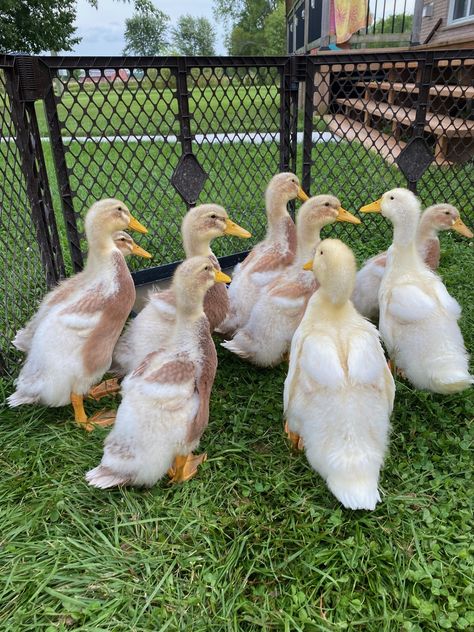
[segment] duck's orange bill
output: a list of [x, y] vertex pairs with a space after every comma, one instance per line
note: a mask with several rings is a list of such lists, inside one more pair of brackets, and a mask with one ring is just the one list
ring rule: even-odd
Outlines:
[[366, 213], [371, 212], [381, 212], [381, 198], [380, 198], [375, 201], [371, 203], [360, 208], [359, 211], [360, 212]]
[[300, 187], [297, 194], [297, 198], [303, 202], [308, 200], [309, 198], [309, 196], [305, 193], [301, 187]]
[[214, 274], [215, 282], [230, 283], [232, 279], [230, 279], [232, 278], [221, 271], [215, 270]]
[[472, 231], [468, 228], [460, 218], [457, 218], [453, 225], [452, 224], [452, 229], [462, 235], [468, 238], [472, 238], [474, 236]]
[[138, 232], [143, 234], [147, 234], [148, 232], [147, 228], [146, 228], [137, 220], [132, 216], [130, 216], [130, 220], [128, 226], [129, 229], [134, 230]]
[[226, 227], [224, 231], [224, 234], [238, 237], [243, 238], [251, 238], [251, 233], [234, 222], [228, 218], [226, 218]]
[[352, 223], [353, 224], [361, 224], [361, 220], [343, 208], [339, 207], [337, 216], [336, 221]]
[[149, 259], [153, 258], [152, 257], [152, 255], [145, 250], [139, 246], [134, 242], [132, 248], [132, 254], [138, 256]]
[[308, 270], [308, 271], [313, 269], [313, 260], [309, 260], [311, 261], [306, 262], [303, 267], [304, 270]]

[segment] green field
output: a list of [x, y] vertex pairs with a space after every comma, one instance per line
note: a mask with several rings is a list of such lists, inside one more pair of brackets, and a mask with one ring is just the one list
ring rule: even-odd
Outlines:
[[[415, 632], [474, 629], [472, 521], [472, 460], [474, 401], [472, 390], [450, 398], [419, 392], [398, 379], [390, 451], [381, 478], [382, 502], [373, 513], [343, 510], [302, 456], [291, 454], [282, 430], [282, 391], [286, 367], [259, 371], [218, 347], [219, 367], [211, 398], [210, 424], [200, 445], [209, 457], [194, 481], [170, 488], [164, 480], [151, 490], [97, 491], [86, 486], [83, 473], [99, 462], [106, 430], [86, 435], [74, 425], [69, 408], [49, 410], [39, 406], [10, 410], [0, 403], [0, 438], [3, 475], [0, 485], [1, 576], [0, 623], [1, 630], [175, 632], [247, 632], [272, 630], [286, 632]], [[135, 238], [154, 255], [151, 266], [181, 258], [179, 225], [186, 208], [169, 181], [180, 155], [179, 144], [142, 142], [86, 143], [69, 142], [67, 160], [79, 215], [99, 196], [121, 197], [151, 232]], [[267, 180], [278, 170], [278, 145], [271, 144], [194, 145], [195, 154], [209, 176], [200, 199], [223, 203], [234, 220], [253, 231], [253, 240], [221, 239], [212, 244], [217, 255], [233, 253], [255, 243], [264, 233], [263, 193]], [[5, 173], [2, 202], [11, 214], [1, 213], [3, 301], [0, 330], [5, 346], [31, 312], [44, 289], [40, 263], [17, 165], [3, 144], [0, 148], [0, 172]], [[397, 169], [357, 143], [330, 143], [314, 145], [311, 193], [332, 191], [351, 212], [404, 181]], [[66, 134], [160, 134], [149, 121], [158, 110], [171, 134], [177, 133], [175, 113], [164, 90], [141, 102], [140, 92], [121, 95], [117, 117], [110, 117], [114, 93], [63, 97], [64, 105], [72, 113]], [[204, 100], [197, 97], [195, 124], [201, 132], [271, 130], [279, 104], [271, 90], [263, 86], [258, 93], [239, 93], [230, 105], [212, 90], [202, 91], [222, 112], [220, 127], [207, 117]], [[474, 346], [473, 260], [471, 242], [451, 234], [443, 234], [441, 273], [449, 290], [463, 306], [461, 325], [468, 349]], [[448, 169], [430, 168], [418, 185], [423, 204], [446, 200], [457, 204], [467, 224], [474, 224], [474, 168], [472, 164]], [[390, 244], [390, 229], [382, 217], [364, 216], [362, 226], [339, 224], [323, 234], [340, 236], [353, 248], [359, 262]], [[50, 146], [43, 144], [67, 267], [67, 243]], [[0, 380], [0, 402], [13, 390], [11, 379]], [[302, 173], [302, 150], [299, 146], [297, 173]], [[134, 270], [144, 265], [142, 260], [132, 263]], [[91, 414], [98, 406], [86, 404]]]

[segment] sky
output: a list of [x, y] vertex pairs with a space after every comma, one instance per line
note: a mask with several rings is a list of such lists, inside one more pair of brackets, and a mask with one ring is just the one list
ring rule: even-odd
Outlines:
[[[121, 55], [125, 46], [124, 34], [125, 30], [125, 20], [133, 14], [134, 4], [133, 0], [126, 2], [119, 0], [98, 0], [98, 9], [93, 8], [86, 0], [78, 0], [77, 4], [76, 27], [76, 35], [82, 38], [81, 42], [74, 47], [72, 51], [63, 53], [67, 55], [101, 55], [110, 56]], [[216, 43], [216, 54], [226, 54], [226, 50], [223, 42], [224, 36], [222, 25], [216, 22], [212, 12], [212, 0], [154, 0], [154, 5], [171, 17], [171, 25], [176, 22], [179, 16], [183, 14], [190, 14], [197, 17], [202, 16], [206, 17], [210, 20], [217, 32]]]

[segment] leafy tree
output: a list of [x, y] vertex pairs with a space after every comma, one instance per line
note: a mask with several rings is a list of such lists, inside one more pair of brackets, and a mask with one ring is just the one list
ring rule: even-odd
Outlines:
[[413, 15], [408, 15], [398, 14], [394, 16], [387, 16], [385, 20], [381, 19], [376, 22], [373, 26], [369, 27], [369, 34], [374, 32], [377, 34], [382, 33], [382, 26], [384, 33], [393, 33], [412, 32]]
[[215, 54], [215, 31], [208, 19], [201, 17], [194, 17], [190, 15], [181, 15], [175, 28], [172, 29], [172, 38], [173, 44], [178, 53], [182, 55], [199, 56], [207, 56]]
[[21, 52], [36, 54], [46, 50], [70, 50], [80, 39], [73, 36], [75, 31], [74, 24], [76, 13], [76, 0], [2, 0], [0, 11], [0, 52]]
[[221, 20], [227, 28], [226, 44], [230, 54], [237, 55], [271, 55], [285, 52], [285, 32], [286, 26], [284, 0], [240, 0], [230, 3], [226, 0], [214, 0], [214, 13], [217, 19]]
[[124, 54], [134, 54], [146, 56], [158, 55], [164, 53], [168, 45], [167, 36], [168, 25], [170, 18], [163, 12], [155, 7], [150, 0], [136, 0], [135, 5], [135, 14], [130, 18], [126, 20], [126, 29], [125, 34], [126, 46], [124, 50]]

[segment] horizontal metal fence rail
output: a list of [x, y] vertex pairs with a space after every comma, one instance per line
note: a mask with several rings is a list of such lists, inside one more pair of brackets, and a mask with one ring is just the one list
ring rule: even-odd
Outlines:
[[[394, 186], [408, 186], [419, 195], [424, 205], [447, 200], [459, 207], [469, 224], [474, 223], [472, 200], [474, 193], [474, 52], [470, 50], [448, 51], [399, 51], [395, 52], [329, 53], [313, 56], [273, 57], [28, 57], [0, 56], [0, 223], [4, 247], [0, 257], [4, 281], [4, 311], [0, 334], [2, 365], [10, 367], [18, 360], [9, 343], [18, 327], [31, 315], [40, 297], [65, 274], [81, 270], [86, 256], [83, 219], [92, 202], [103, 197], [120, 197], [150, 230], [136, 239], [155, 256], [152, 262], [130, 261], [137, 285], [170, 276], [183, 255], [179, 223], [189, 207], [209, 200], [226, 206], [230, 216], [252, 232], [253, 239], [245, 242], [232, 237], [214, 241], [213, 247], [223, 266], [235, 265], [264, 234], [266, 225], [263, 194], [269, 178], [281, 169], [297, 172], [309, 193], [332, 192], [352, 211]], [[386, 224], [371, 216], [360, 226], [341, 224], [335, 229], [338, 236], [361, 239], [365, 231], [377, 231], [385, 239], [390, 234]]]

